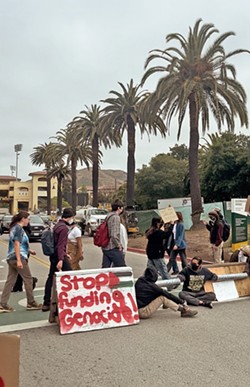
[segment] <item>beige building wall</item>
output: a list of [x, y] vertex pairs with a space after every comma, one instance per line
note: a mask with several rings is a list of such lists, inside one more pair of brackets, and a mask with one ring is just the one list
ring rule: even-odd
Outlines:
[[[15, 181], [15, 178], [4, 176], [0, 176], [0, 203], [10, 206], [7, 210], [12, 214], [17, 213], [19, 209], [22, 209], [33, 212], [37, 211], [39, 207], [39, 198], [44, 198], [46, 201], [47, 195], [47, 187], [46, 174], [43, 170], [42, 172], [38, 172], [30, 173], [31, 179], [30, 181]], [[52, 177], [51, 182], [51, 198], [56, 197], [57, 195], [57, 179]]]

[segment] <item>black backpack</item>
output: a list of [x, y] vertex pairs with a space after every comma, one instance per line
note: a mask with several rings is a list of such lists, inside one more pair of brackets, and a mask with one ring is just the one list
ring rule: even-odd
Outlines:
[[222, 220], [223, 226], [223, 230], [222, 239], [224, 242], [228, 240], [230, 235], [230, 224], [225, 221], [227, 220]]

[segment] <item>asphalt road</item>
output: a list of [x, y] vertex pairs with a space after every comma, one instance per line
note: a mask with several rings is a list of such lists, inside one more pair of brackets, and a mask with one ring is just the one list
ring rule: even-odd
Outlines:
[[[250, 370], [249, 364], [250, 352], [249, 324], [250, 318], [250, 299], [243, 300], [227, 303], [214, 304], [214, 310], [198, 307], [199, 314], [193, 319], [180, 318], [178, 313], [167, 310], [159, 310], [151, 319], [142, 321], [137, 325], [133, 326], [60, 336], [58, 326], [52, 325], [43, 328], [22, 330], [15, 332], [21, 336], [20, 375], [21, 380], [20, 387], [86, 387], [108, 386], [132, 387], [140, 385], [145, 386], [208, 386], [212, 387], [223, 386], [249, 386]], [[32, 246], [37, 250], [37, 258], [31, 258], [30, 265], [34, 275], [39, 278], [38, 286], [42, 287], [47, 275], [48, 258], [42, 256], [39, 243]], [[83, 262], [83, 268], [100, 268], [101, 256], [99, 249], [93, 246], [90, 238], [84, 237], [85, 260]], [[127, 264], [133, 268], [135, 278], [142, 273], [146, 264], [146, 256], [127, 252]], [[0, 261], [0, 280], [4, 281], [6, 274], [6, 263]], [[6, 246], [1, 241], [0, 246], [1, 261], [5, 257]], [[17, 295], [12, 295], [10, 301], [14, 300]], [[4, 283], [0, 282], [0, 291]], [[30, 314], [40, 312], [25, 312]]]

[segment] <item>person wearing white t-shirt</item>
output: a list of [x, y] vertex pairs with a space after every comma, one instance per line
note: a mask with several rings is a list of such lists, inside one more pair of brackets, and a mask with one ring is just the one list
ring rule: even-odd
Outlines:
[[72, 270], [81, 270], [80, 266], [79, 261], [83, 260], [83, 252], [81, 235], [81, 231], [75, 223], [73, 223], [70, 231], [68, 235], [68, 239], [67, 252], [70, 255], [71, 259], [70, 263], [71, 263]]

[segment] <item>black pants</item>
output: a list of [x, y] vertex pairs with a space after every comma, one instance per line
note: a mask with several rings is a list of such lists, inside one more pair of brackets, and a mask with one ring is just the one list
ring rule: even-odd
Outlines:
[[[50, 259], [50, 268], [47, 280], [45, 285], [44, 304], [45, 305], [49, 306], [50, 304], [52, 287], [53, 283], [53, 279], [55, 272], [58, 272], [57, 266], [58, 262], [58, 258], [54, 256], [51, 256]], [[71, 267], [70, 262], [66, 256], [63, 261], [62, 270], [63, 271], [71, 271], [72, 269]]]
[[[15, 285], [14, 286], [12, 291], [15, 292], [22, 292], [23, 290], [23, 280], [20, 274], [18, 274]], [[32, 277], [33, 279], [33, 289], [34, 289], [36, 285], [37, 279], [36, 277]]]

